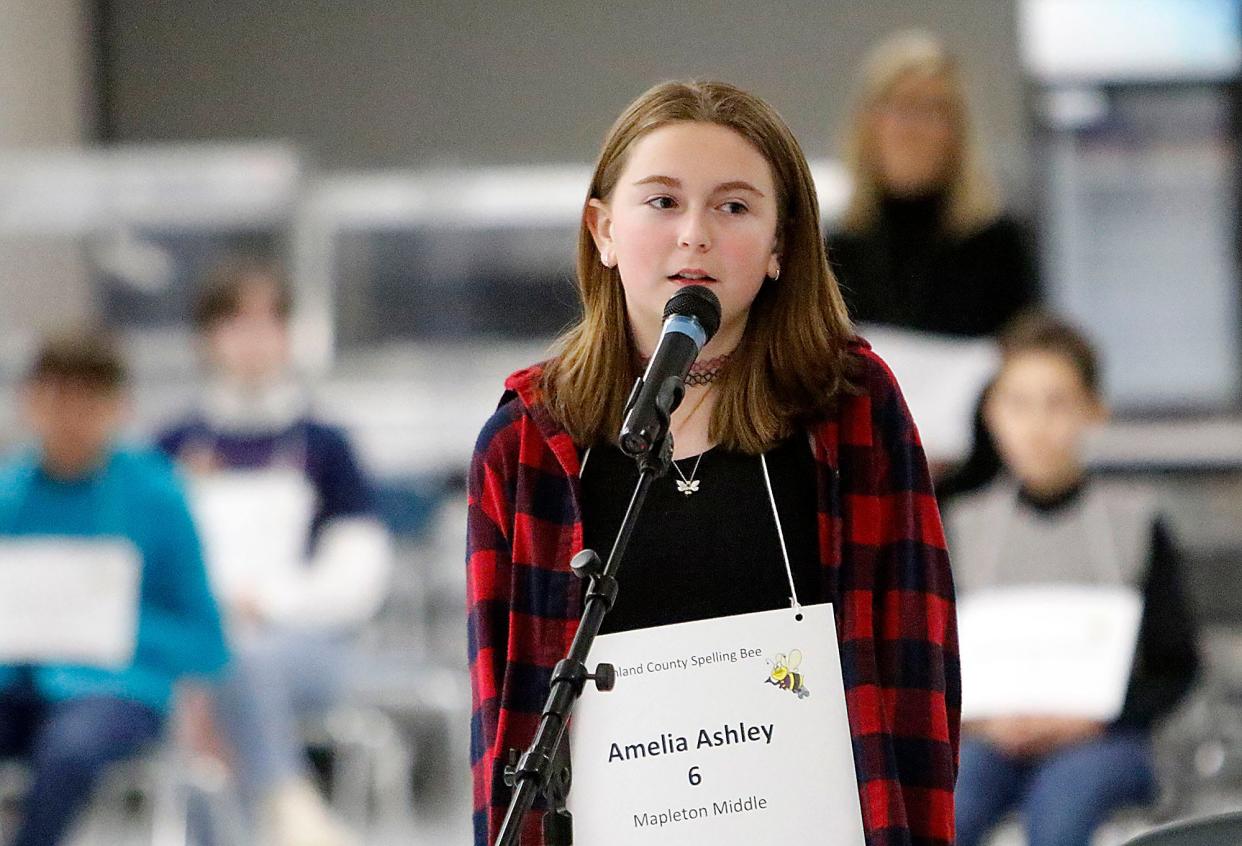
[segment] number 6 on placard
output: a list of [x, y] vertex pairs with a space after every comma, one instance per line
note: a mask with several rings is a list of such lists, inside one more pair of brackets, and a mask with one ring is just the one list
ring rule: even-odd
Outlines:
[[700, 767], [696, 766], [689, 770], [688, 778], [690, 785], [695, 786], [701, 785], [702, 778], [699, 772]]

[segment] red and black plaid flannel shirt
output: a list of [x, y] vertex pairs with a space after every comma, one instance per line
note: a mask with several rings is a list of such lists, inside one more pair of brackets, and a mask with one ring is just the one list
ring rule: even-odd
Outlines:
[[[861, 339], [851, 349], [861, 360], [860, 394], [845, 397], [835, 418], [811, 431], [818, 470], [818, 525], [826, 595], [834, 605], [863, 818], [869, 846], [941, 846], [954, 842], [953, 797], [959, 739], [960, 687], [953, 588], [941, 522], [918, 435], [896, 381], [885, 364]], [[505, 384], [516, 396], [501, 405], [481, 432], [469, 475], [468, 584], [469, 651], [473, 692], [472, 747], [475, 845], [491, 844], [497, 833], [510, 796], [502, 778], [509, 748], [524, 749], [534, 735], [554, 664], [565, 655], [577, 626], [582, 606], [581, 588], [568, 563], [583, 543], [579, 482], [580, 451], [541, 403], [538, 366], [515, 373]], [[539, 815], [532, 812], [524, 823], [523, 844], [542, 844]]]

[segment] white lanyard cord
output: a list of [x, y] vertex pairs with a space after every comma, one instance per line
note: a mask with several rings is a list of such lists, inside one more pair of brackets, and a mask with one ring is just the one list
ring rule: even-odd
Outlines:
[[791, 607], [796, 611], [800, 611], [800, 604], [798, 600], [792, 571], [792, 567], [788, 553], [781, 523], [771, 482], [765, 455], [761, 453], [760, 458], [765, 484], [771, 505], [783, 558], [791, 592]]

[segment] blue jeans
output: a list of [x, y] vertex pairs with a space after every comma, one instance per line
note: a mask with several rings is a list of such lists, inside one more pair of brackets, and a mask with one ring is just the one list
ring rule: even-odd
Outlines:
[[44, 701], [28, 685], [0, 691], [0, 757], [23, 759], [31, 765], [32, 786], [24, 800], [21, 825], [11, 846], [56, 846], [88, 800], [103, 770], [110, 764], [134, 756], [159, 738], [165, 719], [162, 713], [139, 703], [101, 695], [55, 703]]
[[305, 776], [310, 768], [298, 723], [303, 716], [327, 711], [342, 695], [346, 653], [339, 636], [271, 628], [233, 643], [233, 663], [215, 690], [215, 710], [218, 723], [232, 751], [240, 793], [246, 803], [253, 806], [273, 788], [290, 778]]
[[1149, 737], [1141, 733], [1117, 732], [1034, 759], [1012, 759], [978, 738], [963, 739], [956, 793], [957, 846], [979, 846], [988, 832], [1010, 809], [1020, 807], [1030, 846], [1089, 846], [1093, 831], [1122, 806], [1151, 803], [1156, 795]]

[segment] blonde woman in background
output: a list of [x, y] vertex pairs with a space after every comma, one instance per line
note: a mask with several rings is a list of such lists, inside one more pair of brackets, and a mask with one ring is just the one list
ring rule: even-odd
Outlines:
[[867, 61], [844, 155], [855, 187], [838, 231], [828, 237], [829, 260], [837, 274], [852, 317], [858, 320], [959, 336], [989, 335], [1037, 298], [1034, 262], [1026, 234], [1015, 222], [1001, 214], [996, 192], [972, 139], [966, 99], [956, 60], [934, 36], [916, 31], [892, 36], [872, 51]]

